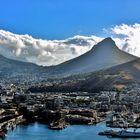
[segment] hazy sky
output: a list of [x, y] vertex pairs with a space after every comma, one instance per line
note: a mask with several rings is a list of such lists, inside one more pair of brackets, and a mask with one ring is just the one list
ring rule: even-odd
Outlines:
[[140, 57], [140, 0], [1, 0], [0, 3], [0, 54], [1, 54], [9, 58], [15, 59], [27, 62], [32, 62], [41, 65], [55, 65], [76, 57], [90, 50], [93, 46], [104, 38], [110, 36], [114, 39], [119, 48], [123, 50], [132, 54]]
[[102, 31], [103, 28], [110, 28], [111, 26], [118, 25], [123, 23], [128, 24], [132, 24], [140, 21], [140, 0], [0, 0], [0, 28], [6, 30], [19, 34], [29, 34], [36, 38], [53, 39], [64, 39], [78, 34], [83, 35], [91, 35], [95, 34], [104, 36], [104, 33]]

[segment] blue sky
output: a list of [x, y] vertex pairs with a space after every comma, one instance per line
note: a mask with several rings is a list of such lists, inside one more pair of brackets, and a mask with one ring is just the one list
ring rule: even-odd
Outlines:
[[64, 39], [78, 34], [83, 35], [90, 35], [94, 34], [100, 36], [104, 36], [102, 29], [105, 28], [109, 28], [115, 25], [119, 25], [123, 23], [128, 24], [132, 24], [140, 22], [140, 9], [139, 11], [140, 4], [140, 0], [1, 0], [0, 7], [0, 28], [14, 33], [21, 34], [27, 34], [31, 35], [36, 38], [51, 39]]

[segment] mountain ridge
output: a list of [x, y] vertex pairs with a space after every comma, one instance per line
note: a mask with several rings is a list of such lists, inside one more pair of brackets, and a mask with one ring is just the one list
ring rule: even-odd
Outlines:
[[103, 91], [123, 91], [132, 90], [135, 88], [139, 88], [140, 82], [140, 58], [137, 59], [127, 63], [118, 65], [107, 69], [89, 73], [83, 74], [72, 75], [67, 77], [55, 79], [51, 79], [53, 84], [54, 82], [55, 84], [47, 86], [46, 85], [38, 86], [33, 86], [29, 89], [34, 92], [36, 91], [47, 92], [78, 92], [80, 91], [92, 93]]
[[43, 79], [42, 78], [46, 79], [50, 77], [61, 76], [59, 77], [67, 76], [75, 74], [85, 73], [97, 71], [104, 69], [105, 69], [118, 65], [132, 61], [136, 59], [137, 59], [137, 57], [129, 54], [119, 49], [111, 38], [107, 38], [95, 45], [91, 50], [80, 56], [55, 66], [49, 66], [43, 67], [45, 66], [39, 66], [33, 63], [24, 62], [7, 58], [1, 55], [0, 56], [0, 66], [1, 64], [0, 71], [0, 77], [7, 75], [6, 76], [19, 78], [22, 76], [25, 80], [27, 76], [27, 78], [34, 79], [34, 77]]
[[93, 46], [93, 48], [89, 51], [78, 57], [65, 62], [53, 67], [54, 69], [54, 73], [58, 73], [57, 72], [64, 74], [64, 73], [68, 74], [83, 73], [95, 71], [110, 67], [124, 63], [137, 59], [137, 57], [127, 53], [123, 51], [118, 48], [113, 40], [109, 37], [110, 38], [107, 38]]

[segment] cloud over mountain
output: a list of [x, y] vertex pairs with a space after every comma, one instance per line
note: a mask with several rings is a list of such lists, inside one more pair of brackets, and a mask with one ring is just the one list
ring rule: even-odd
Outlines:
[[[1, 54], [9, 58], [10, 58], [27, 62], [32, 62], [41, 65], [55, 65], [76, 57], [86, 52], [91, 49], [93, 45], [94, 45], [103, 39], [102, 37], [94, 36], [79, 36], [79, 35], [63, 40], [50, 40], [36, 39], [29, 35], [20, 35], [9, 32], [8, 31], [0, 30], [0, 54]], [[108, 36], [114, 36], [114, 38], [113, 38], [118, 46], [125, 51], [135, 55], [140, 56], [140, 38], [139, 40], [140, 34], [140, 24], [129, 25], [123, 24], [122, 25], [118, 25], [111, 28], [111, 32]]]
[[110, 29], [112, 30], [112, 34], [119, 35], [123, 36], [120, 39], [122, 45], [121, 45], [123, 50], [130, 53], [140, 57], [140, 24], [136, 23], [136, 24], [131, 25], [121, 24], [123, 25], [118, 25]]
[[20, 35], [14, 34], [10, 32], [2, 30], [0, 30], [0, 53], [9, 58], [13, 58], [19, 60], [25, 61], [27, 62], [31, 62], [42, 65], [48, 65], [57, 64], [65, 61], [80, 55], [84, 53], [90, 49], [93, 45], [101, 40], [102, 39], [95, 36], [86, 37], [84, 36], [74, 36], [74, 37], [63, 40], [48, 40], [36, 39], [31, 36], [27, 35]]

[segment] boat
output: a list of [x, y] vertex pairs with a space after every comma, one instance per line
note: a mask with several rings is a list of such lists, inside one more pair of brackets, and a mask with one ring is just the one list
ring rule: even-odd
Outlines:
[[114, 130], [107, 130], [103, 132], [99, 132], [98, 135], [104, 135], [102, 136], [107, 135], [109, 136], [115, 132]]
[[114, 131], [116, 130], [106, 130], [108, 131], [100, 132], [99, 131], [98, 135], [104, 135], [114, 137], [128, 138], [140, 138], [140, 132], [136, 132], [136, 130], [132, 131], [124, 130]]
[[131, 131], [123, 130], [122, 131], [118, 131], [111, 134], [112, 137], [118, 137], [131, 138], [140, 138], [140, 132]]

